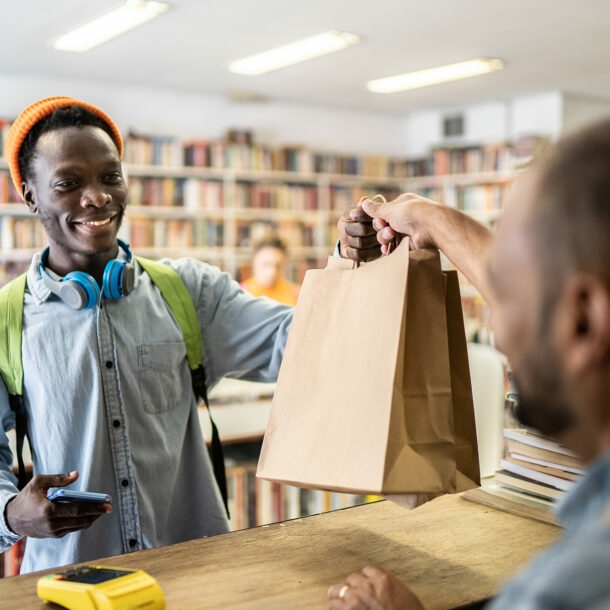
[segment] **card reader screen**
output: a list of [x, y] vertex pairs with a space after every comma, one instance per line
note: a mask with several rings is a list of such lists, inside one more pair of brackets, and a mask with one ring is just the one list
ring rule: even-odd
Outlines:
[[69, 570], [58, 575], [63, 580], [87, 584], [98, 584], [134, 573], [130, 570], [121, 570], [86, 566]]

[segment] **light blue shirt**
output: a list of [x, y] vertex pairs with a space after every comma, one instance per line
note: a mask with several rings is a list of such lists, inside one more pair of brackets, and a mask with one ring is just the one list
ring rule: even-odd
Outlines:
[[486, 609], [494, 610], [610, 610], [610, 452], [596, 461], [572, 490], [561, 500], [556, 509], [559, 518], [565, 526], [565, 534], [559, 542], [540, 555], [502, 591]]
[[[35, 474], [53, 474], [79, 470], [80, 476], [72, 488], [109, 493], [113, 499], [113, 513], [101, 516], [90, 528], [61, 538], [27, 539], [22, 573], [228, 532], [228, 523], [201, 432], [181, 330], [164, 299], [138, 264], [134, 292], [116, 301], [103, 300], [101, 305], [90, 310], [72, 311], [42, 284], [36, 255], [30, 267], [24, 307], [23, 338], [24, 398]], [[292, 316], [292, 309], [265, 298], [255, 299], [240, 289], [230, 276], [206, 264], [188, 258], [164, 262], [179, 272], [190, 293], [198, 314], [203, 340], [203, 361], [209, 388], [223, 376], [267, 382], [276, 380]], [[3, 516], [6, 504], [17, 492], [6, 432], [15, 426], [4, 382], [0, 382], [0, 551], [19, 540], [8, 527]]]

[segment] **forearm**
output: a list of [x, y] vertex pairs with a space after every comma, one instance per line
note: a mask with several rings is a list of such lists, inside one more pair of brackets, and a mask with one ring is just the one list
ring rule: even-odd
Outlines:
[[450, 260], [452, 264], [468, 278], [487, 302], [491, 303], [492, 297], [487, 275], [487, 266], [490, 250], [493, 240], [493, 235], [491, 231], [467, 215], [447, 206], [429, 204], [426, 214], [423, 219], [431, 242]]

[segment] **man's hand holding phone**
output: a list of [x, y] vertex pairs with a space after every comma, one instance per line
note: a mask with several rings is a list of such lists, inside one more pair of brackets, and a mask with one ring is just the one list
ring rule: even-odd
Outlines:
[[46, 475], [35, 475], [22, 491], [7, 503], [5, 513], [7, 524], [15, 534], [34, 538], [61, 537], [68, 533], [88, 528], [102, 515], [112, 511], [111, 498], [105, 494], [94, 494], [65, 489], [55, 491], [48, 497], [49, 488], [63, 488], [78, 480], [78, 472], [74, 471], [68, 474]]

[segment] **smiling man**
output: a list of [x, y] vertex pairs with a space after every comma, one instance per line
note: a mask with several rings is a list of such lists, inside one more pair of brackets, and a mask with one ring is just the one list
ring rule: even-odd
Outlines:
[[[367, 201], [343, 219], [341, 230], [347, 247], [359, 245], [364, 225], [351, 222], [366, 213], [373, 218], [364, 234], [377, 234], [383, 250], [398, 236], [409, 235], [415, 247], [438, 247], [478, 288], [490, 307], [497, 346], [507, 355], [520, 391], [516, 415], [522, 423], [554, 437], [581, 456], [589, 466], [583, 478], [557, 505], [558, 516], [566, 528], [564, 539], [532, 562], [491, 604], [492, 610], [600, 610], [610, 608], [610, 399], [610, 119], [561, 140], [551, 152], [534, 165], [512, 193], [496, 236], [459, 211], [407, 193], [388, 205]], [[329, 589], [329, 609], [422, 610], [421, 602], [395, 576], [370, 565]]]
[[[34, 256], [28, 274], [23, 306], [22, 360], [24, 377], [23, 401], [32, 451], [34, 477], [20, 492], [16, 487], [6, 432], [16, 424], [4, 382], [0, 386], [0, 550], [27, 536], [22, 573], [227, 532], [228, 522], [199, 425], [197, 408], [182, 330], [162, 294], [127, 247], [117, 236], [127, 205], [127, 188], [121, 165], [123, 145], [119, 131], [109, 117], [95, 106], [72, 98], [58, 97], [39, 101], [23, 111], [11, 128], [5, 149], [13, 180], [32, 213], [39, 217], [48, 238], [48, 248]], [[292, 308], [248, 295], [225, 273], [204, 263], [186, 258], [160, 261], [178, 274], [194, 303], [202, 336], [202, 356], [208, 388], [224, 376], [259, 381], [275, 381], [292, 315]], [[111, 494], [112, 503], [54, 503], [47, 499], [48, 488], [74, 484], [78, 489]]]

